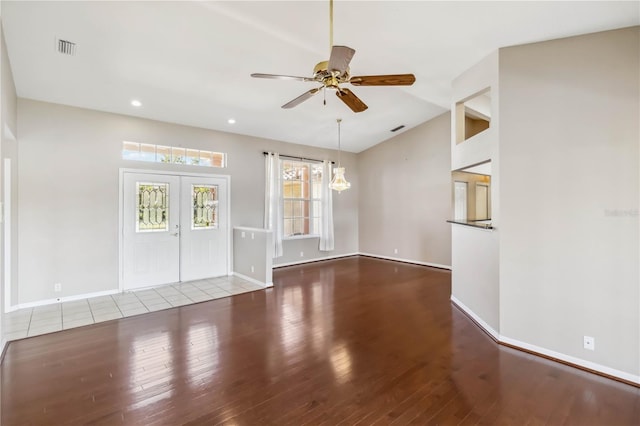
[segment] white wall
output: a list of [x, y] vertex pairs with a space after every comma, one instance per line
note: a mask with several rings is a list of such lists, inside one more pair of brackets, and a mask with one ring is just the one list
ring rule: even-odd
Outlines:
[[[17, 132], [17, 102], [16, 91], [5, 44], [4, 35], [0, 20], [0, 101], [1, 105], [0, 114], [0, 199], [2, 202], [2, 208], [4, 209], [8, 200], [4, 200], [4, 193], [2, 189], [4, 185], [4, 158], [16, 159], [16, 145], [15, 136]], [[4, 312], [5, 294], [5, 287], [10, 283], [6, 283], [4, 277], [6, 268], [12, 266], [5, 264], [4, 256], [5, 258], [4, 245], [6, 236], [4, 230], [4, 225], [5, 213], [1, 212], [3, 219], [0, 223], [0, 261], [3, 265], [0, 269], [0, 313]], [[4, 349], [4, 341], [5, 328], [2, 323], [2, 315], [0, 315], [0, 354]], [[16, 250], [11, 250], [15, 257]]]
[[[500, 171], [501, 175], [500, 274], [501, 334], [506, 337], [551, 352], [626, 374], [626, 378], [640, 382], [640, 367], [639, 180], [640, 31], [632, 28], [500, 49]], [[583, 349], [583, 335], [595, 336], [595, 352]]]
[[358, 154], [360, 191], [359, 210], [359, 230], [360, 252], [442, 266], [451, 267], [451, 240], [449, 226], [446, 222], [451, 216], [450, 199], [451, 195], [450, 158], [450, 114], [446, 113]]
[[[19, 179], [19, 272], [20, 283], [18, 301], [22, 304], [37, 301], [118, 289], [118, 168], [136, 168], [197, 172], [207, 172], [201, 167], [125, 161], [121, 159], [121, 144], [123, 140], [228, 152], [228, 167], [224, 169], [210, 169], [212, 173], [231, 175], [231, 226], [262, 227], [264, 195], [264, 151], [314, 158], [336, 160], [337, 152], [329, 150], [166, 123], [23, 99], [18, 100], [20, 142], [18, 148], [20, 158]], [[358, 223], [357, 210], [358, 190], [356, 173], [349, 175], [355, 187], [334, 198], [335, 251], [328, 253], [317, 251], [318, 238], [284, 242], [285, 256], [277, 259], [278, 263], [312, 259], [358, 252]], [[356, 155], [343, 152], [342, 161], [349, 173], [356, 170]], [[53, 283], [62, 283], [63, 293], [53, 293]]]
[[233, 273], [261, 285], [268, 286], [273, 286], [272, 272], [273, 258], [273, 232], [260, 228], [236, 227], [233, 230]]
[[500, 220], [500, 182], [499, 129], [500, 117], [498, 110], [500, 91], [498, 80], [498, 52], [494, 52], [456, 78], [452, 83], [452, 111], [456, 111], [456, 104], [465, 100], [490, 87], [491, 107], [491, 123], [490, 128], [458, 144], [456, 133], [460, 128], [457, 115], [452, 114], [450, 147], [451, 151], [451, 170], [456, 170], [491, 160], [491, 221], [494, 231], [488, 231], [463, 225], [452, 224], [452, 299], [469, 311], [496, 335], [500, 333], [500, 278], [498, 273]]

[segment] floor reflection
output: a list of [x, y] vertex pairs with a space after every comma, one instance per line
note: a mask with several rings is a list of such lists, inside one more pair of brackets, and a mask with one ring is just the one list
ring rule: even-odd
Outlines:
[[1, 365], [3, 425], [122, 424], [130, 425], [227, 424], [249, 425], [430, 424], [636, 424], [640, 398], [636, 389], [496, 344], [450, 303], [450, 274], [446, 271], [367, 258], [356, 257], [279, 269], [274, 272], [274, 288], [12, 342]]

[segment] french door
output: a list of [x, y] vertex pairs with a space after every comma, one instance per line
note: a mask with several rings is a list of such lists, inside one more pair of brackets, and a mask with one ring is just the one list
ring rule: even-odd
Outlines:
[[227, 179], [223, 177], [178, 176], [165, 174], [125, 172], [123, 178], [123, 213], [122, 275], [123, 288], [127, 290], [224, 275], [228, 274], [228, 219], [227, 215], [228, 193]]

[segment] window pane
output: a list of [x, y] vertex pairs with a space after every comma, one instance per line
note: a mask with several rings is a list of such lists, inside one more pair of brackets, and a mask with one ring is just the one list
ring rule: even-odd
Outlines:
[[287, 181], [284, 181], [283, 184], [283, 197], [286, 198], [290, 198], [292, 197], [292, 193], [291, 182]]
[[168, 201], [169, 189], [167, 183], [150, 183], [136, 182], [136, 203], [137, 209], [136, 232], [164, 231], [168, 231]]
[[155, 156], [156, 158], [156, 147], [155, 145], [147, 144], [140, 144], [140, 155], [139, 159], [142, 161], [147, 161], [154, 162], [156, 161]]
[[217, 153], [213, 152], [215, 153], [211, 153], [211, 166], [218, 167], [225, 167], [226, 165], [226, 155], [223, 153]]
[[303, 235], [304, 233], [304, 220], [302, 219], [294, 219], [293, 235]]
[[309, 234], [309, 219], [307, 218], [296, 218], [295, 221], [295, 229], [296, 235], [304, 235]]
[[313, 181], [312, 184], [312, 191], [311, 198], [321, 198], [322, 181]]
[[185, 164], [186, 154], [186, 150], [183, 148], [173, 147], [171, 148], [172, 156], [172, 162], [178, 164]]
[[286, 181], [292, 180], [296, 179], [296, 173], [295, 166], [292, 162], [288, 161], [282, 161], [282, 164], [281, 162], [282, 167], [283, 179]]
[[289, 182], [285, 182], [285, 197], [298, 198], [302, 198], [303, 191], [302, 188], [302, 182], [298, 181], [287, 181]]
[[284, 236], [289, 236], [293, 235], [293, 220], [291, 219], [284, 219]]
[[289, 218], [293, 216], [293, 205], [294, 201], [289, 200], [285, 199], [284, 201], [283, 210], [283, 214], [284, 218]]
[[310, 215], [310, 202], [308, 201], [302, 201], [301, 203], [302, 207], [301, 216], [305, 217], [309, 217]]
[[319, 165], [314, 164], [312, 167], [312, 180], [315, 182], [320, 182], [322, 179], [322, 165], [318, 164]]
[[123, 142], [122, 155], [123, 159], [132, 160], [138, 160], [139, 156], [140, 144], [133, 142]]
[[204, 166], [212, 166], [213, 160], [213, 153], [209, 151], [200, 151], [199, 154], [199, 165]]
[[192, 198], [193, 202], [192, 223], [192, 229], [214, 229], [218, 227], [218, 217], [217, 213], [218, 201], [218, 185], [192, 185]]
[[157, 162], [170, 163], [171, 161], [171, 147], [167, 146], [162, 146], [158, 145], [156, 149], [157, 153]]
[[186, 151], [186, 159], [185, 157], [186, 164], [193, 165], [199, 165], [200, 159], [200, 150], [188, 149]]

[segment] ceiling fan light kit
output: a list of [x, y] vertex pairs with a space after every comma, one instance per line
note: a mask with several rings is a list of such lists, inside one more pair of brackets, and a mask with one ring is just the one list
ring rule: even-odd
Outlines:
[[329, 60], [319, 62], [314, 68], [313, 77], [303, 77], [284, 75], [256, 73], [250, 75], [255, 78], [290, 80], [321, 83], [321, 85], [306, 92], [281, 107], [285, 109], [290, 109], [309, 99], [320, 91], [328, 89], [336, 91], [336, 96], [355, 113], [363, 112], [369, 107], [347, 88], [340, 88], [340, 84], [351, 84], [355, 86], [409, 86], [415, 82], [415, 76], [411, 74], [377, 75], [365, 76], [350, 76], [349, 65], [355, 53], [355, 49], [345, 46], [333, 46], [333, 0], [330, 0], [330, 43], [331, 51]]

